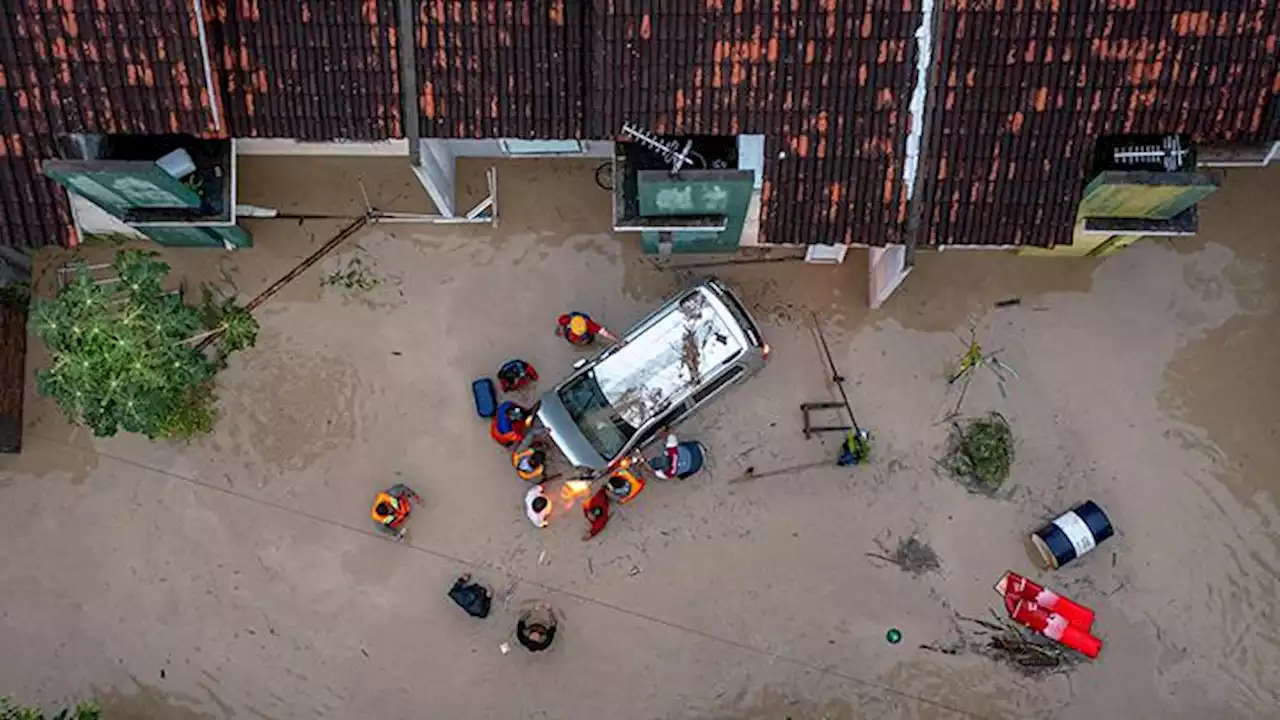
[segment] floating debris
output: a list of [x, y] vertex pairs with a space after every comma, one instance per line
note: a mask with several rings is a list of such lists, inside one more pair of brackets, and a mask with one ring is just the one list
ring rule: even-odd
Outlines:
[[896, 549], [891, 552], [877, 541], [885, 554], [867, 553], [867, 556], [895, 564], [902, 570], [915, 576], [919, 576], [929, 572], [935, 572], [941, 569], [940, 559], [936, 552], [927, 544], [921, 541], [913, 535], [901, 541]]
[[1009, 476], [1014, 456], [1014, 437], [1007, 421], [1000, 413], [992, 412], [986, 416], [953, 423], [946, 452], [939, 464], [964, 485], [975, 491], [990, 493], [999, 488]]

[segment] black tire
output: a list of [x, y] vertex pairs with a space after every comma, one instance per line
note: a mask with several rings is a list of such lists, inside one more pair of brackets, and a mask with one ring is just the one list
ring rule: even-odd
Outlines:
[[614, 179], [614, 168], [612, 162], [605, 162], [597, 167], [595, 173], [595, 181], [600, 188], [606, 191], [612, 192], [615, 188]]

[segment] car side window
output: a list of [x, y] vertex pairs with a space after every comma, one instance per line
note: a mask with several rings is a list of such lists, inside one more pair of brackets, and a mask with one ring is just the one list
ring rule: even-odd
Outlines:
[[693, 398], [695, 405], [700, 404], [714, 395], [727, 385], [735, 380], [743, 371], [742, 365], [734, 365], [726, 372], [712, 382], [704, 386], [694, 393]]
[[687, 410], [684, 403], [680, 403], [665, 412], [643, 432], [635, 446], [637, 448], [643, 448], [653, 439], [655, 435], [678, 420]]

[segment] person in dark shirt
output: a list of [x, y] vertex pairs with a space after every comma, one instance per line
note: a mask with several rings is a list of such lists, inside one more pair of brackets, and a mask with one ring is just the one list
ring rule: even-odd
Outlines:
[[543, 651], [550, 647], [555, 637], [558, 622], [554, 610], [548, 603], [540, 602], [525, 611], [519, 617], [517, 627], [517, 638], [521, 645], [533, 653]]
[[451, 599], [470, 615], [477, 618], [484, 618], [489, 615], [492, 597], [489, 589], [476, 583], [471, 583], [471, 574], [464, 574], [456, 580], [448, 595]]

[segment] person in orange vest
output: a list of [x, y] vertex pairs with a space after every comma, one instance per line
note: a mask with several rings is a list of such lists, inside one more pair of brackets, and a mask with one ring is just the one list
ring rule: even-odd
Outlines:
[[399, 540], [403, 539], [407, 528], [405, 526], [412, 509], [412, 503], [422, 504], [422, 499], [417, 493], [403, 484], [397, 484], [377, 494], [371, 510], [371, 516], [381, 529]]
[[520, 444], [524, 439], [529, 427], [533, 424], [534, 415], [528, 410], [516, 403], [509, 401], [505, 401], [499, 405], [491, 423], [491, 437], [497, 442], [505, 447], [512, 447]]
[[527, 447], [523, 449], [518, 449], [512, 453], [512, 463], [518, 476], [524, 481], [539, 483], [545, 478], [545, 464], [546, 456], [544, 451], [535, 447]]
[[628, 468], [624, 467], [614, 471], [610, 476], [606, 484], [612, 499], [620, 504], [626, 504], [636, 497], [644, 489], [645, 483], [638, 475]]
[[562, 336], [571, 344], [577, 346], [586, 346], [591, 344], [597, 335], [616, 342], [617, 338], [605, 328], [595, 321], [587, 314], [575, 311], [560, 315], [557, 321], [557, 334]]

